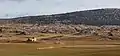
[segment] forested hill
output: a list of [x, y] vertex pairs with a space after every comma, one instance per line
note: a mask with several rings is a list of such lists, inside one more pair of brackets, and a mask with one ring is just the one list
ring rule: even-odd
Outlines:
[[[91, 10], [79, 11], [67, 13], [60, 14], [48, 15], [34, 16], [29, 16], [23, 17], [13, 18], [8, 21], [7, 19], [8, 22], [20, 23], [24, 23], [37, 24], [35, 23], [40, 24], [54, 24], [58, 23], [63, 24], [80, 24], [95, 25], [120, 25], [120, 9], [112, 8], [108, 8], [104, 9], [99, 9]], [[4, 21], [3, 19], [2, 21]]]

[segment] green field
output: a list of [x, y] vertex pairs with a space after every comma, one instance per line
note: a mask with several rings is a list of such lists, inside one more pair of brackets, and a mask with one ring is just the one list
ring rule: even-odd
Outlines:
[[[118, 45], [107, 45], [109, 46], [105, 45], [80, 45], [77, 47], [59, 47], [62, 45], [58, 45], [44, 44], [0, 44], [0, 56], [108, 56], [106, 55], [111, 56], [120, 56], [120, 46]], [[47, 49], [40, 49], [38, 50], [37, 48], [49, 47], [51, 46], [56, 48], [49, 49], [51, 48]]]

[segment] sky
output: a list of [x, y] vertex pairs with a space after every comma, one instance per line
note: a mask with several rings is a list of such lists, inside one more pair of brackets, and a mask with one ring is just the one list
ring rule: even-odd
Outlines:
[[43, 15], [57, 14], [61, 13], [72, 12], [77, 11], [88, 10], [92, 9], [107, 8], [120, 8], [120, 0], [0, 0], [0, 18], [9, 18], [13, 17], [28, 16]]

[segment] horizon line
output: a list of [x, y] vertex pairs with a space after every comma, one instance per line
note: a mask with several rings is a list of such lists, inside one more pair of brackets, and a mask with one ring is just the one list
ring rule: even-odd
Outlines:
[[110, 7], [106, 8], [95, 8], [87, 9], [77, 10], [65, 12], [58, 13], [46, 14], [42, 14], [30, 15], [17, 16], [11, 17], [0, 17], [0, 19], [9, 19], [22, 17], [33, 16], [46, 16], [44, 15], [48, 16], [46, 15], [52, 15], [63, 14], [75, 12], [79, 12], [82, 11], [80, 12], [85, 11], [93, 10], [104, 9], [120, 9], [120, 8], [118, 8], [114, 7], [116, 8]]

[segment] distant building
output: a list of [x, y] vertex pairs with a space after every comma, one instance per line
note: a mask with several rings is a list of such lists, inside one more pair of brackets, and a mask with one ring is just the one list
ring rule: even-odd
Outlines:
[[31, 39], [33, 43], [34, 42], [38, 40], [34, 37]]

